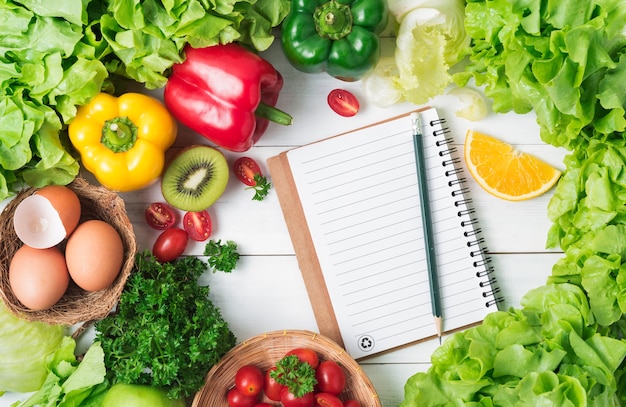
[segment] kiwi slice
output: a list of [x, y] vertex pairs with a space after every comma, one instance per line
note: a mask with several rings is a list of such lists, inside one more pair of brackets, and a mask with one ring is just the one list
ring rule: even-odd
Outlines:
[[210, 146], [198, 145], [188, 147], [177, 155], [164, 171], [161, 184], [162, 193], [165, 200], [174, 207], [187, 211], [200, 211], [208, 208], [222, 195], [227, 185], [229, 176], [229, 168], [225, 156], [218, 150]]

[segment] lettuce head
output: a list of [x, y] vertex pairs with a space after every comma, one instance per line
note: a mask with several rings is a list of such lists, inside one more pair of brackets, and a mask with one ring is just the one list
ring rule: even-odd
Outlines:
[[16, 317], [0, 302], [0, 353], [0, 394], [7, 391], [22, 393], [36, 391], [42, 386], [48, 374], [46, 359], [56, 351], [65, 336], [63, 327], [59, 325], [51, 325], [43, 323], [27, 321]]

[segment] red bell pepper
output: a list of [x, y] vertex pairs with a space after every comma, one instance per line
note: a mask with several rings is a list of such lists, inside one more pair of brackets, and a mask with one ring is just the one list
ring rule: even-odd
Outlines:
[[164, 90], [164, 101], [171, 114], [181, 123], [223, 148], [238, 152], [246, 151], [259, 140], [269, 125], [269, 120], [284, 124], [291, 124], [291, 116], [275, 108], [283, 82], [281, 74], [267, 61], [258, 55], [235, 43], [199, 48], [193, 48], [188, 46], [184, 49], [185, 59], [182, 63], [174, 65]]

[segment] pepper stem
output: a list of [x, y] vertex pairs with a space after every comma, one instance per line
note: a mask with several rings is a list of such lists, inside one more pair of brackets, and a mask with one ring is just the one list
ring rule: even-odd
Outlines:
[[101, 143], [115, 153], [124, 152], [130, 150], [135, 144], [137, 137], [137, 126], [127, 117], [116, 117], [106, 121], [103, 126], [102, 129]]
[[293, 121], [292, 116], [285, 112], [275, 107], [266, 104], [261, 102], [255, 111], [255, 115], [281, 125], [291, 125]]
[[313, 16], [315, 23], [316, 29], [320, 37], [334, 40], [338, 40], [346, 36], [352, 31], [353, 19], [349, 5], [342, 4], [335, 0], [330, 0], [330, 1], [316, 8]]

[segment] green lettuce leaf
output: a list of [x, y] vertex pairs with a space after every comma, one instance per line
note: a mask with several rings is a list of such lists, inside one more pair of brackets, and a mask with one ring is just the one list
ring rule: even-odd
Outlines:
[[626, 129], [624, 114], [624, 91], [626, 32], [623, 28], [626, 17], [626, 3], [620, 0], [597, 0], [548, 2], [537, 0], [481, 0], [467, 2], [466, 9], [465, 27], [472, 40], [470, 61], [463, 71], [454, 75], [454, 80], [463, 86], [472, 77], [478, 86], [485, 85], [485, 93], [493, 99], [493, 111], [526, 113], [532, 110], [536, 112], [542, 139], [548, 143], [571, 150], [591, 139], [605, 140]]
[[187, 43], [196, 48], [236, 41], [250, 46], [259, 51], [266, 50], [273, 43], [274, 37], [271, 31], [283, 21], [289, 9], [290, 0], [220, 0], [212, 2], [197, 0], [160, 1], [154, 0], [133, 1], [121, 0], [110, 0], [108, 7], [109, 13], [102, 16], [100, 20], [102, 34], [122, 63], [114, 72], [142, 83], [149, 89], [164, 87], [171, 66], [182, 61], [184, 57], [182, 50]]

